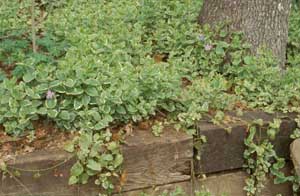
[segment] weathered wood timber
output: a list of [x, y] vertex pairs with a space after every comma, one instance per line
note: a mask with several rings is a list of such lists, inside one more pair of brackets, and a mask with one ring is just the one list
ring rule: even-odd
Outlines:
[[[179, 183], [170, 184], [142, 190], [138, 190], [126, 192], [121, 194], [117, 194], [114, 196], [140, 196], [142, 192], [152, 196], [156, 196], [166, 191], [171, 192], [176, 190], [176, 188], [181, 188], [189, 196], [191, 196], [193, 191], [209, 191], [211, 195], [216, 196], [226, 195], [231, 196], [246, 196], [246, 192], [243, 189], [245, 185], [245, 179], [247, 178], [247, 174], [242, 171], [233, 171], [229, 173], [222, 173], [211, 175], [204, 179], [196, 179], [194, 186], [194, 190], [192, 190], [192, 185], [191, 181], [187, 181]], [[262, 191], [261, 195], [266, 196], [273, 196], [279, 194], [286, 196], [293, 195], [292, 191], [291, 184], [287, 183], [283, 184], [275, 185], [272, 178], [269, 178], [265, 184], [265, 188]], [[287, 171], [290, 169], [286, 167]]]
[[[247, 135], [247, 123], [259, 118], [263, 119], [266, 123], [272, 121], [272, 119], [277, 118], [287, 117], [286, 115], [278, 114], [273, 114], [273, 115], [260, 112], [247, 112], [244, 116], [240, 117], [244, 122], [239, 122], [229, 125], [232, 127], [232, 131], [229, 135], [225, 129], [211, 123], [199, 123], [200, 134], [206, 136], [207, 140], [207, 143], [203, 144], [200, 152], [199, 153], [201, 158], [200, 162], [195, 159], [195, 170], [197, 174], [204, 174], [242, 168], [244, 162], [243, 153], [245, 149], [244, 140]], [[289, 159], [289, 146], [292, 141], [293, 140], [289, 138], [296, 126], [296, 123], [290, 118], [283, 118], [280, 129], [280, 131], [277, 135], [275, 140], [273, 141], [274, 147], [279, 156]], [[263, 139], [267, 137], [266, 132], [264, 128], [262, 128], [261, 137]], [[292, 113], [289, 116], [293, 117]]]
[[[126, 178], [121, 190], [126, 191], [177, 182], [184, 181], [190, 179], [190, 166], [193, 156], [193, 137], [181, 132], [170, 129], [164, 131], [161, 137], [154, 137], [150, 131], [134, 131], [134, 136], [127, 137], [126, 144], [122, 146], [122, 151], [124, 155], [124, 159], [123, 172], [126, 172]], [[62, 151], [58, 151], [50, 152], [46, 151], [44, 152], [36, 152], [22, 156], [17, 157], [15, 161], [9, 162], [11, 167], [21, 168], [24, 170], [39, 170], [42, 168], [50, 168], [60, 163], [64, 163], [59, 166], [49, 170], [40, 172], [41, 177], [37, 178], [32, 177], [38, 172], [19, 171], [21, 176], [12, 178], [8, 177], [0, 181], [0, 196], [21, 196], [28, 195], [30, 191], [34, 195], [52, 195], [76, 195], [80, 196], [89, 195], [97, 195], [99, 192], [99, 187], [95, 186], [92, 182], [87, 185], [81, 186], [68, 186], [68, 181], [69, 171], [75, 160], [71, 155]], [[17, 178], [19, 182], [15, 182]]]
[[[117, 188], [116, 193], [120, 190], [123, 195], [133, 196], [145, 189], [151, 193], [152, 187], [162, 187], [153, 191], [165, 189], [166, 188], [171, 190], [174, 184], [182, 184], [188, 192], [192, 188], [189, 183], [192, 169], [191, 165], [193, 158], [193, 138], [182, 132], [177, 132], [171, 128], [166, 128], [161, 137], [154, 137], [150, 130], [137, 130], [133, 131], [134, 135], [127, 138], [125, 144], [122, 145], [122, 152], [124, 156], [123, 172], [125, 177], [122, 182], [122, 186], [119, 190], [119, 182], [115, 182]], [[207, 143], [202, 145], [200, 162], [194, 159], [195, 170], [196, 174], [206, 174], [209, 178], [200, 180], [200, 185], [204, 185], [217, 195], [223, 191], [228, 191], [233, 194], [242, 195], [242, 183], [236, 182], [243, 182], [245, 175], [237, 175], [224, 174], [223, 171], [235, 173], [235, 169], [241, 169], [244, 162], [243, 156], [244, 148], [244, 140], [247, 135], [247, 123], [245, 123], [261, 117], [265, 122], [271, 121], [275, 118], [282, 118], [281, 130], [273, 142], [276, 150], [281, 157], [289, 158], [289, 146], [292, 141], [289, 136], [296, 127], [296, 123], [293, 120], [294, 115], [287, 115], [277, 114], [271, 115], [260, 112], [247, 112], [244, 116], [240, 117], [242, 120], [229, 124], [233, 128], [230, 135], [224, 129], [210, 123], [201, 122], [198, 126], [201, 134], [207, 136]], [[15, 160], [9, 162], [11, 172], [16, 176], [12, 178], [8, 175], [0, 174], [7, 177], [0, 180], [0, 196], [25, 196], [29, 195], [38, 196], [97, 196], [100, 190], [92, 181], [86, 185], [76, 186], [68, 186], [69, 171], [75, 159], [72, 155], [61, 150], [54, 151], [44, 150], [17, 156]], [[270, 189], [266, 189], [266, 196], [272, 196], [278, 185]], [[35, 178], [37, 172], [21, 170], [42, 170], [39, 177]], [[238, 185], [236, 189], [231, 192], [223, 187], [235, 187], [234, 184]], [[21, 176], [17, 176], [13, 168], [21, 168], [20, 172]], [[266, 138], [266, 133], [263, 127], [261, 133], [261, 138]], [[231, 185], [228, 181], [232, 178]], [[283, 118], [290, 116], [292, 118]]]

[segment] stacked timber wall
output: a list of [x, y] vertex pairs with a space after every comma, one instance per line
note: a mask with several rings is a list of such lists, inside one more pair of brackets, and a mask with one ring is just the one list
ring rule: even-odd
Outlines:
[[[223, 192], [233, 196], [246, 195], [243, 190], [246, 173], [241, 169], [244, 162], [243, 153], [245, 149], [244, 144], [244, 140], [247, 134], [247, 127], [244, 122], [257, 118], [261, 118], [267, 121], [273, 120], [274, 116], [258, 112], [249, 112], [243, 116], [243, 122], [232, 124], [232, 131], [229, 135], [224, 129], [210, 123], [200, 123], [198, 132], [202, 135], [206, 135], [207, 143], [203, 144], [200, 151], [196, 151], [193, 146], [194, 138], [182, 132], [178, 132], [172, 129], [166, 129], [161, 137], [153, 137], [150, 131], [144, 130], [135, 130], [132, 136], [128, 137], [122, 149], [125, 158], [122, 172], [126, 173], [126, 178], [122, 185], [121, 193], [116, 190], [115, 195], [124, 195], [133, 196], [138, 195], [142, 192], [146, 192], [152, 195], [156, 195], [164, 190], [172, 190], [177, 186], [181, 187], [191, 196], [193, 191], [204, 187], [211, 191], [212, 195], [221, 195]], [[68, 184], [69, 171], [76, 158], [71, 155], [61, 150], [53, 151], [44, 150], [19, 156], [14, 160], [8, 163], [10, 166], [27, 170], [40, 170], [43, 168], [50, 168], [60, 163], [64, 163], [59, 166], [39, 173], [42, 175], [38, 178], [33, 177], [34, 173], [29, 171], [20, 171], [20, 175], [17, 179], [7, 176], [0, 181], [0, 196], [24, 196], [28, 195], [41, 196], [96, 196], [99, 192], [99, 187], [95, 186], [93, 182], [86, 185], [70, 186]], [[290, 157], [289, 146], [292, 141], [289, 136], [296, 127], [296, 123], [288, 118], [281, 123], [281, 130], [274, 143], [276, 150], [279, 154], [287, 159]], [[263, 195], [268, 196], [272, 196], [280, 193], [283, 195], [292, 195], [290, 184], [278, 185], [273, 185], [271, 178], [267, 184], [265, 189]], [[194, 158], [198, 155], [202, 156], [200, 160]]]

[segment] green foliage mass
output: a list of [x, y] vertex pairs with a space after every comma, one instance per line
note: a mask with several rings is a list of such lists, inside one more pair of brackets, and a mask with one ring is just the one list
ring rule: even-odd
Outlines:
[[[275, 119], [271, 122], [266, 123], [261, 119], [255, 119], [252, 123], [248, 125], [248, 131], [249, 133], [245, 141], [246, 150], [244, 152], [245, 163], [244, 166], [249, 176], [246, 180], [246, 185], [244, 189], [247, 193], [248, 196], [261, 195], [262, 191], [265, 186], [267, 178], [270, 177], [270, 173], [274, 178], [274, 184], [280, 184], [288, 182], [292, 184], [293, 196], [299, 195], [300, 179], [297, 174], [286, 176], [282, 170], [285, 166], [285, 159], [279, 157], [274, 149], [272, 142], [276, 137], [280, 130], [281, 120], [279, 119]], [[299, 129], [297, 128], [291, 136], [292, 140], [300, 137], [299, 133]], [[296, 119], [297, 125], [299, 128], [299, 115]], [[266, 128], [268, 130], [261, 131]]]
[[299, 43], [300, 37], [300, 27], [299, 29], [300, 23], [300, 5], [299, 1], [294, 1], [294, 2], [290, 16], [289, 21], [289, 38], [287, 54], [288, 64], [291, 66], [296, 66], [300, 64], [300, 41]]
[[[242, 104], [244, 109], [261, 109], [265, 111], [299, 112], [300, 94], [300, 79], [299, 12], [295, 6], [291, 16], [288, 55], [288, 68], [282, 75], [273, 56], [264, 50], [256, 57], [249, 55], [249, 45], [244, 41], [241, 33], [228, 33], [224, 25], [213, 31], [207, 26], [200, 27], [197, 23], [197, 16], [202, 2], [197, 0], [131, 0], [95, 0], [41, 1], [34, 6], [38, 49], [37, 53], [32, 52], [31, 21], [31, 1], [25, 0], [20, 3], [15, 0], [6, 0], [1, 2], [0, 15], [0, 58], [1, 68], [13, 67], [11, 74], [0, 73], [0, 122], [7, 134], [16, 135], [27, 134], [33, 127], [33, 121], [47, 119], [55, 122], [58, 127], [67, 130], [80, 130], [87, 143], [81, 142], [80, 138], [75, 140], [72, 149], [77, 152], [78, 162], [72, 167], [70, 183], [86, 183], [88, 176], [97, 176], [97, 184], [101, 184], [103, 188], [109, 190], [113, 188], [108, 179], [115, 174], [122, 161], [121, 155], [117, 148], [118, 144], [113, 142], [106, 129], [112, 125], [145, 119], [155, 115], [159, 111], [165, 111], [172, 115], [187, 128], [193, 127], [195, 121], [208, 116], [217, 120], [222, 120], [225, 111], [239, 109], [238, 104]], [[103, 151], [92, 151], [99, 146]], [[115, 149], [109, 148], [112, 144], [117, 145]], [[159, 135], [160, 127], [154, 132]]]
[[[68, 46], [64, 38], [53, 34], [51, 30], [43, 24], [47, 20], [47, 16], [51, 14], [56, 6], [61, 4], [59, 0], [52, 1], [48, 3], [48, 1], [40, 1], [39, 3], [35, 3], [34, 15], [35, 29], [38, 35], [36, 40], [38, 47], [37, 53], [33, 53], [32, 49], [31, 24], [32, 20], [31, 19], [32, 13], [31, 9], [32, 1], [28, 0], [16, 1], [5, 0], [0, 2], [0, 66], [6, 70], [11, 70], [9, 74], [19, 78], [24, 74], [24, 66], [29, 64], [33, 66], [43, 63], [49, 65], [56, 64], [56, 59], [63, 55]], [[7, 76], [0, 71], [0, 82]]]

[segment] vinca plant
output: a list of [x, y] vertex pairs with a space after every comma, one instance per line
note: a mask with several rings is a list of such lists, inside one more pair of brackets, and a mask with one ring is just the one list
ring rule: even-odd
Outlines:
[[[111, 194], [116, 187], [111, 183], [120, 177], [120, 170], [123, 160], [119, 147], [121, 142], [113, 139], [110, 127], [147, 120], [161, 111], [179, 123], [181, 128], [191, 134], [195, 134], [195, 123], [205, 117], [216, 123], [223, 121], [226, 111], [233, 110], [237, 111], [258, 109], [268, 112], [299, 112], [300, 104], [300, 50], [297, 41], [299, 37], [298, 19], [299, 13], [296, 5], [291, 16], [288, 55], [288, 66], [283, 76], [276, 65], [276, 59], [263, 47], [258, 56], [252, 56], [249, 51], [251, 46], [245, 42], [242, 34], [238, 32], [228, 32], [225, 23], [212, 30], [209, 26], [198, 26], [197, 18], [202, 2], [197, 0], [131, 0], [97, 0], [91, 1], [79, 0], [29, 1], [5, 0], [0, 3], [0, 66], [0, 123], [3, 127], [2, 131], [9, 135], [23, 136], [34, 130], [33, 122], [44, 120], [52, 121], [59, 129], [69, 131], [79, 131], [78, 136], [66, 146], [66, 150], [75, 154], [78, 159], [72, 168], [69, 184], [86, 183], [91, 179], [105, 190], [103, 194]], [[280, 162], [270, 166], [269, 160], [282, 161], [273, 152], [273, 146], [267, 141], [257, 144], [252, 141], [256, 130], [252, 128], [245, 142], [248, 149], [245, 153], [249, 173], [254, 175], [248, 182], [246, 190], [250, 193], [262, 188], [262, 181], [267, 173], [272, 171], [273, 166], [280, 168]], [[159, 121], [152, 129], [154, 135], [159, 136], [162, 131], [162, 125]], [[271, 138], [276, 136], [278, 126], [273, 123], [268, 132]], [[260, 159], [254, 160], [253, 154], [258, 154]], [[36, 49], [32, 48], [35, 42]]]

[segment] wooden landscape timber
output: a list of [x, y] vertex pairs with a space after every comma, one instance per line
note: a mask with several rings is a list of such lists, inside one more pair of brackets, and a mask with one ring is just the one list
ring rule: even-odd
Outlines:
[[[193, 157], [193, 138], [182, 132], [177, 132], [173, 130], [167, 130], [159, 137], [154, 137], [150, 131], [138, 130], [133, 133], [134, 135], [127, 138], [126, 142], [122, 147], [122, 152], [124, 156], [123, 172], [125, 176], [122, 183], [122, 191], [126, 191], [145, 188], [160, 185], [188, 180], [190, 179], [190, 167]], [[38, 173], [36, 172], [17, 171], [21, 174], [12, 178], [8, 176], [0, 181], [0, 196], [22, 196], [26, 195], [30, 192], [34, 195], [80, 195], [97, 195], [100, 189], [93, 183], [81, 186], [69, 186], [68, 183], [69, 172], [72, 165], [75, 161], [71, 154], [61, 151], [39, 151], [17, 157], [14, 161], [9, 162], [10, 168], [20, 168], [23, 170], [40, 170], [43, 168], [53, 168], [46, 171], [39, 172], [40, 176], [37, 178], [33, 177]]]
[[[138, 190], [127, 192], [121, 194], [117, 194], [114, 196], [140, 196], [142, 192], [152, 196], [158, 195], [166, 191], [170, 192], [175, 191], [178, 187], [182, 189], [188, 196], [192, 196], [194, 191], [209, 191], [212, 196], [246, 196], [246, 192], [243, 189], [245, 185], [245, 179], [248, 177], [245, 171], [237, 170], [239, 171], [232, 171], [228, 173], [219, 173], [211, 175], [201, 179], [197, 179], [192, 183], [191, 181], [187, 181], [183, 182], [170, 184], [142, 190]], [[269, 178], [266, 183], [261, 195], [266, 196], [272, 196], [280, 194], [284, 196], [288, 196], [293, 195], [292, 190], [292, 185], [287, 183], [283, 184], [275, 185], [272, 178]], [[291, 168], [288, 167], [284, 169], [287, 171]]]
[[[244, 144], [244, 140], [247, 135], [247, 123], [259, 118], [263, 119], [266, 123], [272, 121], [274, 118], [278, 118], [284, 116], [281, 124], [280, 131], [273, 142], [274, 147], [279, 156], [289, 159], [290, 155], [289, 146], [292, 141], [290, 137], [296, 127], [296, 123], [290, 117], [294, 116], [294, 114], [285, 115], [279, 114], [268, 114], [260, 112], [248, 112], [241, 117], [237, 117], [243, 120], [230, 125], [232, 129], [230, 134], [226, 132], [225, 128], [215, 125], [211, 123], [200, 123], [198, 127], [199, 127], [199, 134], [204, 135], [207, 139], [207, 143], [203, 144], [198, 156], [202, 157], [199, 162], [196, 158], [195, 161], [195, 170], [196, 174], [204, 174], [242, 168], [244, 161], [243, 155], [245, 148]], [[264, 129], [262, 128], [262, 139], [267, 137], [265, 132], [263, 131]]]
[[[183, 132], [178, 132], [171, 128], [166, 128], [160, 137], [154, 137], [150, 130], [137, 130], [133, 131], [133, 135], [128, 137], [122, 147], [122, 152], [124, 156], [124, 163], [122, 167], [123, 175], [122, 184], [122, 189], [120, 189], [120, 183], [116, 182], [117, 189], [115, 194], [122, 195], [134, 196], [144, 190], [149, 193], [157, 193], [165, 188], [172, 190], [175, 186], [180, 185], [187, 191], [198, 189], [203, 185], [218, 195], [221, 191], [228, 190], [232, 186], [232, 195], [243, 192], [244, 181], [246, 174], [242, 172], [244, 145], [244, 140], [247, 135], [247, 130], [246, 121], [259, 118], [269, 121], [279, 115], [271, 115], [259, 112], [250, 112], [241, 117], [244, 121], [237, 121], [231, 124], [233, 131], [229, 134], [224, 129], [210, 123], [203, 122], [198, 125], [201, 134], [207, 136], [207, 143], [203, 144], [200, 152], [201, 158], [199, 162], [196, 158], [198, 152], [194, 151], [193, 142], [193, 137], [188, 135]], [[0, 196], [23, 196], [27, 195], [42, 196], [90, 196], [97, 195], [100, 190], [92, 181], [86, 185], [68, 186], [69, 171], [75, 159], [72, 155], [61, 150], [55, 151], [46, 151], [38, 151], [19, 156], [14, 160], [8, 163], [10, 170], [16, 176], [12, 177], [3, 174], [0, 183]], [[286, 118], [282, 121], [281, 130], [274, 142], [275, 148], [279, 155], [289, 159], [289, 146], [292, 141], [289, 137], [296, 125], [292, 118]], [[289, 185], [271, 185], [271, 183], [265, 191], [267, 196], [271, 196], [274, 190], [290, 191]], [[20, 168], [23, 170], [40, 170], [43, 168], [51, 168], [47, 170], [38, 172], [33, 172], [14, 170], [11, 168]], [[204, 179], [197, 179], [191, 178], [192, 174], [199, 176], [208, 176]], [[193, 184], [190, 183], [194, 180]]]

